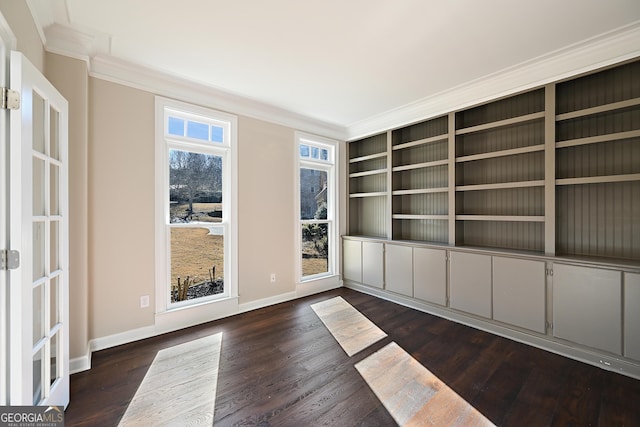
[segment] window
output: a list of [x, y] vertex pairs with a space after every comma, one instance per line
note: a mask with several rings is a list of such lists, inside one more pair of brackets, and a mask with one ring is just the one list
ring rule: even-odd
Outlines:
[[236, 118], [227, 114], [157, 97], [156, 108], [157, 131], [156, 156], [157, 241], [157, 308], [159, 312], [205, 302], [236, 296], [234, 247], [235, 243], [235, 175], [233, 166]]
[[336, 230], [335, 217], [336, 205], [335, 148], [336, 142], [304, 134], [297, 134], [297, 142], [299, 171], [298, 180], [299, 229], [300, 255], [300, 273], [301, 281], [309, 280], [334, 275], [336, 263]]

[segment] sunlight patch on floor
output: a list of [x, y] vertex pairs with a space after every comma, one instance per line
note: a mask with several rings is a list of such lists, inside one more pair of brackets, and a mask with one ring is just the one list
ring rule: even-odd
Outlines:
[[379, 328], [342, 298], [340, 297], [335, 297], [330, 299], [317, 303], [311, 305], [311, 307], [344, 350], [348, 356], [352, 356], [362, 350], [387, 336], [387, 334]]
[[118, 426], [165, 425], [213, 425], [217, 383], [222, 339], [222, 332], [159, 351], [151, 365]]
[[355, 365], [355, 367], [390, 414], [400, 426], [493, 426], [492, 423], [404, 350], [396, 342], [392, 342], [383, 348]]

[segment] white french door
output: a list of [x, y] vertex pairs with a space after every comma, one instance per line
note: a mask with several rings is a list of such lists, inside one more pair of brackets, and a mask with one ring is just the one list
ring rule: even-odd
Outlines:
[[8, 400], [10, 405], [66, 405], [69, 401], [69, 353], [68, 227], [68, 123], [68, 102], [20, 52], [10, 52], [10, 88], [20, 93], [21, 103], [19, 109], [10, 110], [9, 174], [9, 248], [20, 252], [20, 265], [8, 273], [9, 392]]

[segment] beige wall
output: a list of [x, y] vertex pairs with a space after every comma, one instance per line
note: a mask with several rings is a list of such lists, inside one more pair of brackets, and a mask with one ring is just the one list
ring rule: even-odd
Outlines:
[[45, 72], [47, 77], [69, 102], [69, 218], [70, 228], [69, 232], [70, 268], [69, 284], [70, 302], [70, 355], [71, 359], [87, 355], [88, 349], [88, 227], [88, 75], [86, 62], [55, 54], [46, 53]]
[[0, 0], [0, 11], [10, 26], [17, 40], [17, 50], [21, 51], [41, 72], [44, 68], [44, 49], [39, 34], [28, 7], [26, 1], [6, 0]]
[[154, 289], [154, 98], [152, 94], [90, 77], [89, 88], [89, 333], [91, 339], [102, 337], [154, 324], [154, 303], [144, 310], [139, 307], [140, 295], [150, 295], [153, 302]]
[[[293, 195], [294, 191], [295, 166], [294, 159], [294, 133], [292, 129], [249, 118], [240, 117], [238, 122], [239, 150], [239, 198], [238, 202], [239, 218], [239, 293], [241, 304], [271, 297], [295, 290], [295, 267], [294, 232], [295, 216]], [[270, 283], [270, 273], [276, 273], [276, 283]]]

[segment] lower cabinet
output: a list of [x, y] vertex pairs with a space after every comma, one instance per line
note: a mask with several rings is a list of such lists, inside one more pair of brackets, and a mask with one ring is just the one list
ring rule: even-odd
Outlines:
[[587, 346], [617, 354], [622, 354], [622, 292], [621, 279], [622, 273], [618, 271], [553, 263], [553, 336]]
[[634, 273], [625, 273], [624, 278], [624, 356], [640, 361], [640, 274]]
[[379, 288], [383, 288], [384, 284], [384, 247], [383, 243], [375, 242], [362, 242], [362, 283], [371, 286]]
[[546, 333], [546, 289], [545, 262], [539, 261], [493, 256], [493, 319], [502, 322], [541, 333]]
[[415, 249], [409, 246], [403, 246], [399, 245], [387, 244], [385, 250], [385, 289], [389, 291], [411, 297], [413, 296], [413, 252]]
[[488, 255], [450, 251], [450, 307], [487, 318], [492, 318], [492, 294], [491, 290], [492, 276], [492, 257]]
[[347, 240], [343, 240], [343, 279], [361, 283], [362, 281], [362, 241]]
[[447, 258], [445, 250], [415, 247], [413, 250], [413, 293], [415, 298], [444, 306], [447, 304], [446, 298], [447, 294]]

